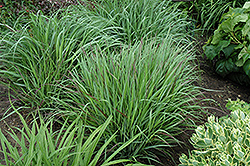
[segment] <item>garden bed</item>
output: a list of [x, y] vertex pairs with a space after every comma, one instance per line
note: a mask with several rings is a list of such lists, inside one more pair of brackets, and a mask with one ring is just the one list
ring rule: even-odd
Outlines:
[[[25, 10], [24, 19], [13, 28], [6, 25], [2, 28], [11, 33], [2, 33], [3, 39], [0, 44], [1, 62], [1, 73], [13, 90], [15, 99], [9, 98], [11, 92], [4, 86], [0, 85], [0, 117], [4, 119], [0, 123], [3, 134], [0, 140], [8, 139], [11, 144], [8, 149], [16, 146], [15, 140], [7, 133], [13, 129], [19, 139], [23, 135], [28, 136], [22, 142], [17, 142], [22, 144], [22, 161], [18, 159], [20, 154], [16, 150], [13, 160], [21, 162], [50, 162], [56, 164], [65, 162], [72, 163], [99, 164], [118, 159], [114, 162], [133, 163], [151, 161], [153, 165], [156, 160], [166, 165], [177, 165], [182, 153], [188, 154], [193, 148], [189, 141], [196, 124], [204, 124], [208, 116], [212, 114], [218, 117], [229, 115], [229, 111], [225, 106], [228, 99], [236, 100], [237, 98], [249, 102], [250, 93], [247, 87], [235, 83], [221, 77], [214, 72], [210, 63], [203, 54], [202, 47], [207, 38], [200, 37], [196, 42], [196, 49], [192, 44], [195, 24], [200, 22], [204, 24], [203, 28], [210, 30], [218, 25], [216, 21], [224, 11], [220, 11], [211, 25], [207, 27], [202, 21], [203, 17], [198, 17], [198, 22], [191, 24], [185, 8], [185, 1], [183, 11], [169, 1], [159, 1], [148, 0], [145, 4], [135, 0], [130, 3], [115, 1], [103, 1], [96, 3], [89, 2], [81, 6], [75, 6], [65, 11], [61, 10], [54, 15], [48, 15], [40, 13], [28, 15], [36, 8]], [[39, 113], [39, 125], [31, 124], [34, 128], [28, 137], [29, 127], [24, 124], [34, 120], [29, 115], [30, 111]], [[7, 110], [8, 114], [14, 111], [10, 107], [9, 100], [17, 102], [13, 103], [25, 118], [26, 122], [14, 113], [4, 118]], [[55, 120], [59, 116], [63, 125], [55, 125], [42, 119], [48, 115], [52, 115]], [[231, 3], [220, 2], [214, 5], [225, 5], [216, 9], [227, 9]], [[54, 130], [49, 130], [47, 124], [57, 128], [59, 134], [54, 134]], [[7, 150], [0, 154], [0, 160], [6, 160]], [[24, 127], [26, 131], [21, 134], [16, 130]], [[26, 140], [33, 149], [27, 151]], [[70, 144], [64, 143], [63, 138], [68, 138]], [[201, 11], [197, 5], [193, 11]], [[64, 155], [69, 155], [70, 159], [65, 160]], [[182, 142], [178, 146], [176, 138]], [[33, 157], [33, 153], [40, 154], [43, 158], [38, 155]], [[232, 5], [241, 5], [239, 2]], [[48, 155], [52, 158], [47, 161]], [[31, 21], [26, 24], [27, 19]], [[94, 150], [89, 153], [90, 148]], [[3, 17], [8, 18], [8, 14]]]
[[[197, 82], [197, 84], [206, 89], [209, 89], [209, 91], [204, 90], [204, 94], [207, 99], [212, 99], [216, 102], [201, 103], [205, 105], [212, 108], [206, 110], [209, 112], [219, 117], [224, 116], [229, 114], [229, 112], [226, 108], [227, 99], [235, 100], [238, 98], [247, 102], [249, 102], [250, 94], [249, 87], [243, 86], [229, 80], [222, 78], [212, 70], [207, 59], [200, 55], [199, 56], [199, 66], [202, 71], [200, 77], [200, 82]], [[185, 134], [188, 134], [178, 138], [182, 141], [186, 143], [181, 146], [178, 146], [169, 150], [172, 154], [174, 161], [170, 157], [161, 159], [163, 163], [169, 166], [174, 166], [179, 162], [179, 158], [182, 153], [188, 154], [189, 150], [193, 149], [191, 144], [190, 144], [188, 139], [192, 135], [193, 131], [190, 131]], [[5, 135], [14, 146], [15, 142], [11, 137], [6, 131], [10, 131], [9, 125], [11, 128], [16, 127], [21, 127], [22, 125], [18, 115], [14, 114], [1, 121], [0, 122], [1, 129]], [[0, 88], [0, 110], [1, 110], [0, 114], [0, 118], [3, 118], [3, 115], [8, 107], [10, 106], [9, 104], [8, 89], [1, 85]], [[0, 160], [3, 160], [5, 158], [1, 152], [0, 156]], [[204, 117], [204, 121], [208, 118]]]

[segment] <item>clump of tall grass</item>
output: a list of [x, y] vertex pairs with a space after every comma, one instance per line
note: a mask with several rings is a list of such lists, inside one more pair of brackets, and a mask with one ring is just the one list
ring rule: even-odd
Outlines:
[[90, 128], [98, 126], [104, 122], [111, 114], [113, 117], [112, 123], [107, 127], [107, 136], [117, 131], [117, 136], [113, 141], [113, 146], [120, 142], [125, 142], [139, 133], [144, 133], [138, 139], [129, 145], [125, 150], [120, 153], [120, 156], [133, 157], [145, 157], [149, 159], [156, 158], [155, 154], [151, 150], [161, 150], [165, 147], [171, 147], [175, 143], [179, 141], [174, 137], [182, 132], [181, 126], [194, 125], [195, 112], [201, 108], [196, 104], [196, 99], [200, 94], [200, 90], [192, 83], [197, 79], [195, 67], [191, 62], [195, 59], [194, 51], [188, 43], [188, 41], [182, 41], [176, 42], [172, 35], [168, 35], [161, 44], [157, 45], [154, 41], [137, 44], [128, 48], [123, 48], [112, 52], [108, 50], [104, 51], [98, 49], [93, 49], [93, 52], [85, 52], [83, 51], [74, 70], [69, 71], [68, 77], [72, 85], [64, 88], [67, 96], [67, 100], [63, 100], [55, 99], [64, 104], [67, 111], [59, 112], [72, 117], [78, 117], [80, 113], [88, 117], [86, 122]]
[[96, 43], [100, 45], [105, 44], [110, 39], [102, 32], [105, 25], [101, 19], [94, 22], [90, 19], [74, 13], [73, 15], [68, 9], [64, 12], [60, 12], [60, 17], [57, 12], [51, 16], [46, 16], [41, 13], [36, 14], [31, 14], [29, 22], [21, 29], [15, 29], [10, 26], [10, 33], [3, 33], [0, 42], [0, 62], [1, 66], [0, 71], [0, 76], [6, 78], [6, 82], [16, 94], [21, 102], [30, 106], [31, 107], [40, 107], [55, 108], [56, 103], [50, 100], [52, 96], [56, 97], [60, 96], [61, 86], [63, 83], [63, 76], [76, 65], [79, 51], [83, 48], [87, 50]]
[[85, 14], [92, 15], [110, 20], [112, 26], [112, 30], [107, 30], [109, 34], [113, 35], [118, 39], [126, 44], [134, 44], [142, 39], [148, 39], [161, 40], [167, 36], [167, 32], [170, 30], [172, 34], [176, 34], [176, 36], [179, 34], [188, 33], [186, 28], [189, 23], [187, 20], [187, 15], [183, 12], [179, 11], [177, 5], [172, 5], [171, 1], [165, 0], [125, 0], [121, 1], [117, 0], [110, 1], [103, 0], [99, 1], [94, 1], [90, 7], [78, 6], [77, 12], [83, 10]]

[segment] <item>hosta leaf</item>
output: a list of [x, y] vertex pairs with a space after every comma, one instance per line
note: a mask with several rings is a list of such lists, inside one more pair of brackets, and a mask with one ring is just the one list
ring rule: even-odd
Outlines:
[[225, 59], [221, 60], [216, 63], [216, 72], [223, 77], [224, 77], [230, 73], [233, 72], [237, 72], [239, 69], [234, 63], [230, 57], [229, 59]]
[[206, 143], [202, 140], [199, 140], [196, 144], [196, 146], [201, 147], [199, 148], [207, 147]]
[[250, 2], [246, 2], [243, 7], [244, 8], [246, 9], [250, 7]]
[[188, 160], [187, 156], [185, 154], [181, 154], [183, 155], [179, 158], [179, 161], [183, 164], [187, 164], [188, 163], [187, 159]]
[[228, 160], [224, 160], [224, 162], [226, 166], [230, 166], [230, 162]]
[[222, 145], [223, 144], [217, 143], [216, 146], [217, 149], [222, 152], [224, 151], [224, 149]]
[[233, 31], [234, 26], [233, 23], [233, 19], [232, 21], [230, 17], [229, 19], [228, 19], [221, 24], [221, 29], [225, 31], [224, 32], [228, 33]]
[[208, 131], [209, 138], [212, 138], [213, 136], [213, 132], [211, 128], [210, 128], [206, 131]]
[[212, 139], [205, 138], [205, 140], [204, 138], [205, 144], [210, 145], [212, 145]]
[[247, 40], [250, 41], [250, 30], [247, 34]]
[[[231, 17], [239, 15], [244, 13], [245, 11], [245, 9], [241, 8], [230, 8], [229, 11], [229, 12], [231, 15]], [[230, 10], [231, 9], [231, 12]]]
[[215, 162], [212, 160], [209, 161], [209, 166], [215, 166]]
[[242, 44], [240, 44], [238, 45], [233, 49], [241, 49], [245, 46]]
[[218, 28], [218, 29], [214, 31], [214, 34], [211, 44], [215, 45], [219, 43], [223, 38], [226, 34], [225, 32], [224, 34], [224, 32], [219, 29], [221, 28]]
[[241, 143], [243, 139], [244, 138], [240, 137], [237, 139], [238, 143]]
[[219, 54], [220, 52], [221, 51], [225, 48], [229, 46], [230, 42], [230, 40], [221, 40], [218, 44], [216, 48], [216, 53]]
[[245, 36], [250, 32], [250, 18], [246, 23], [242, 29], [242, 35]]
[[244, 46], [243, 48], [239, 54], [238, 57], [238, 59], [241, 59], [244, 55], [245, 54], [247, 53], [247, 50]]
[[244, 63], [244, 59], [242, 58], [238, 60], [234, 63], [239, 67], [241, 67]]
[[243, 69], [246, 74], [250, 77], [250, 60], [247, 60], [245, 64], [243, 65]]
[[203, 47], [205, 55], [207, 56], [207, 58], [211, 60], [215, 57], [216, 57], [217, 54], [215, 50], [216, 47], [212, 45], [207, 45], [209, 46], [205, 46]]
[[235, 16], [236, 17], [229, 18], [221, 24], [221, 29], [225, 31], [223, 32], [230, 33], [228, 32], [232, 32], [234, 31], [234, 27], [240, 22], [246, 22], [248, 19], [248, 14], [242, 14]]
[[219, 140], [224, 143], [225, 143], [227, 139], [226, 138], [225, 136], [219, 136]]
[[250, 162], [250, 154], [248, 154], [245, 161], [248, 163]]
[[197, 166], [199, 163], [199, 161], [193, 160], [192, 162], [193, 166]]
[[206, 155], [210, 153], [210, 150], [202, 151], [194, 150], [195, 154], [199, 156], [202, 155]]
[[250, 139], [248, 138], [246, 138], [245, 143], [248, 148], [250, 148]]
[[233, 24], [234, 27], [236, 25], [240, 22], [246, 22], [248, 19], [248, 14], [242, 14], [240, 15], [239, 15], [235, 17], [234, 17], [233, 21], [232, 25]]
[[223, 52], [223, 49], [229, 46], [230, 42], [230, 40], [223, 40], [219, 41], [217, 45], [207, 45], [203, 47], [204, 51], [204, 52], [206, 55], [208, 59], [212, 60], [215, 56], [219, 55], [222, 50]]
[[245, 120], [246, 117], [244, 113], [242, 112], [240, 112], [240, 114], [241, 120]]
[[228, 57], [233, 53], [234, 49], [237, 45], [235, 44], [230, 44], [230, 45], [224, 48], [222, 49], [224, 50], [222, 50], [226, 57], [226, 58], [230, 58]]
[[235, 159], [240, 160], [242, 159], [239, 155], [235, 154]]
[[250, 55], [245, 47], [243, 47], [243, 48], [239, 54], [238, 56], [238, 60], [235, 64], [240, 67], [244, 65], [244, 64], [247, 60], [248, 59], [250, 58]]
[[231, 155], [227, 155], [228, 160], [231, 164], [233, 161], [233, 157], [232, 159]]
[[245, 154], [245, 153], [239, 150], [238, 149], [237, 153], [240, 158], [243, 158]]

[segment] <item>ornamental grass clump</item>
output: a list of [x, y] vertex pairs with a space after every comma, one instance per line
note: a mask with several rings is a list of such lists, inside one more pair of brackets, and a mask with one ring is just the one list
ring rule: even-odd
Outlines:
[[36, 14], [30, 14], [30, 21], [20, 29], [14, 29], [10, 27], [10, 32], [3, 34], [0, 40], [0, 66], [0, 76], [6, 79], [4, 83], [10, 87], [15, 92], [16, 96], [24, 105], [28, 105], [29, 107], [52, 108], [52, 109], [56, 107], [56, 102], [51, 100], [51, 96], [60, 97], [61, 87], [64, 82], [64, 75], [76, 65], [79, 51], [82, 47], [86, 50], [90, 49], [91, 45], [95, 45], [97, 43], [101, 46], [106, 44], [111, 37], [107, 37], [102, 30], [105, 26], [105, 22], [101, 19], [94, 22], [89, 18], [86, 18], [71, 12], [69, 9], [63, 12], [58, 11], [58, 12], [51, 16], [45, 16], [40, 12]]
[[117, 136], [111, 143], [115, 146], [119, 142], [125, 142], [132, 138], [139, 133], [143, 133], [134, 142], [127, 146], [125, 150], [120, 153], [120, 157], [144, 157], [150, 160], [157, 157], [155, 152], [163, 150], [166, 147], [170, 147], [179, 140], [174, 137], [182, 132], [181, 126], [186, 126], [193, 125], [196, 113], [201, 108], [197, 104], [196, 98], [200, 95], [199, 88], [192, 83], [197, 79], [195, 67], [192, 61], [195, 60], [194, 50], [185, 40], [178, 42], [174, 41], [173, 35], [168, 35], [160, 45], [155, 44], [155, 41], [143, 43], [142, 42], [128, 48], [122, 48], [111, 52], [110, 50], [102, 51], [97, 48], [87, 53], [83, 51], [74, 70], [69, 71], [68, 77], [71, 83], [69, 87], [64, 87], [65, 96], [68, 95], [67, 100], [56, 99], [58, 102], [63, 103], [67, 111], [62, 111], [58, 113], [67, 115], [73, 118], [78, 117], [80, 113], [87, 117], [86, 122], [90, 129], [98, 126], [104, 122], [110, 115], [114, 116], [112, 122], [107, 128], [106, 136], [108, 137], [117, 131]]
[[189, 23], [187, 20], [187, 15], [179, 10], [178, 9], [177, 5], [172, 5], [171, 1], [165, 0], [125, 0], [121, 1], [117, 0], [110, 1], [103, 0], [99, 1], [94, 1], [91, 7], [81, 6], [76, 12], [84, 10], [86, 15], [93, 15], [98, 17], [102, 17], [111, 21], [112, 23], [112, 30], [107, 30], [107, 33], [114, 35], [118, 39], [126, 44], [134, 44], [142, 39], [151, 39], [163, 41], [161, 40], [166, 37], [169, 30], [172, 32], [170, 33], [182, 36], [184, 32], [188, 33], [187, 30], [187, 26]]
[[204, 125], [197, 127], [196, 132], [191, 138], [191, 142], [196, 150], [194, 150], [190, 153], [188, 158], [184, 153], [180, 158], [181, 164], [178, 166], [187, 166], [191, 165], [204, 166], [219, 166], [232, 165], [245, 166], [250, 165], [250, 119], [249, 115], [250, 109], [250, 105], [240, 100], [234, 101], [229, 100], [227, 106], [232, 112], [230, 117], [223, 117], [219, 119], [212, 116], [208, 118], [208, 122]]

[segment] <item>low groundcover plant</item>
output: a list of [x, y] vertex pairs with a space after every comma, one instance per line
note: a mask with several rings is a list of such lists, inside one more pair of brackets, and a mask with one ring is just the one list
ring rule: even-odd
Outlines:
[[240, 100], [234, 101], [229, 100], [227, 107], [232, 111], [230, 117], [223, 117], [219, 119], [212, 116], [208, 118], [208, 122], [204, 125], [198, 127], [195, 131], [196, 131], [191, 138], [191, 142], [196, 150], [194, 150], [190, 153], [188, 158], [184, 153], [180, 158], [181, 164], [178, 166], [186, 166], [190, 165], [201, 166], [221, 166], [232, 165], [245, 166], [250, 164], [250, 118], [249, 114], [250, 110], [250, 105]]

